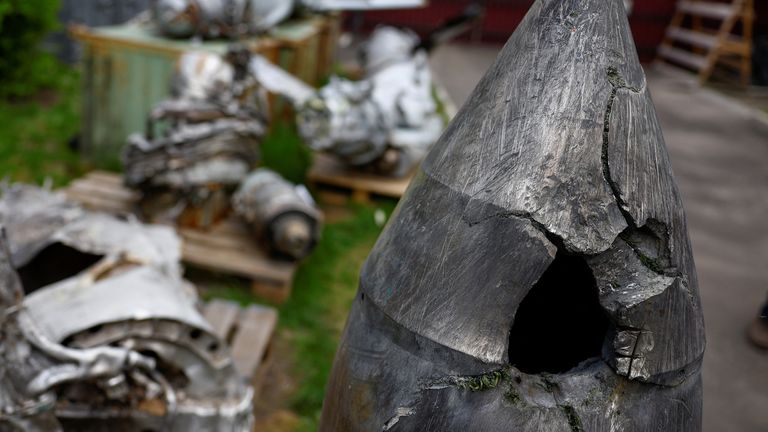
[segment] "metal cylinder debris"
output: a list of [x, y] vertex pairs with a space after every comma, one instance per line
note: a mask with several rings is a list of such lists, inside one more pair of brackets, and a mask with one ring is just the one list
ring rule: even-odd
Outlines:
[[322, 217], [320, 212], [306, 189], [303, 185], [293, 185], [273, 171], [261, 168], [251, 173], [241, 185], [233, 197], [233, 206], [235, 213], [243, 219], [250, 226], [258, 240], [264, 243], [270, 251], [274, 251], [277, 255], [292, 259], [301, 259], [310, 254], [319, 239]]

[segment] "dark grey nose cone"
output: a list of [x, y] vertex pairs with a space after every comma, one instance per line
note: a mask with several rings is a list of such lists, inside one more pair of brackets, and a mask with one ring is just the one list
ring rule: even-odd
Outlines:
[[538, 0], [480, 84], [429, 155], [363, 268], [359, 289], [336, 359], [327, 391], [320, 430], [328, 432], [361, 431], [701, 431], [701, 363], [705, 342], [698, 288], [684, 214], [659, 125], [637, 56], [622, 0]]

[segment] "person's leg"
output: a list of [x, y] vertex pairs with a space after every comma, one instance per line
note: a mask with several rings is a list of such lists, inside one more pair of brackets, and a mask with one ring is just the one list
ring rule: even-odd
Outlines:
[[752, 324], [749, 330], [749, 337], [752, 343], [758, 347], [764, 349], [768, 349], [768, 302], [766, 302], [762, 308], [759, 315]]

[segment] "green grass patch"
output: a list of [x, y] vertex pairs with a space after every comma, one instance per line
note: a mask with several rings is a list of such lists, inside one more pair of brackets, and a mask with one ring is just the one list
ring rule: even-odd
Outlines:
[[76, 152], [70, 150], [68, 143], [80, 130], [80, 79], [77, 71], [57, 62], [52, 62], [48, 71], [56, 84], [30, 98], [15, 101], [0, 100], [0, 118], [4, 119], [4, 125], [0, 130], [0, 177], [18, 181], [40, 184], [49, 177], [57, 187], [82, 174], [83, 167]]
[[274, 124], [260, 147], [263, 165], [278, 172], [288, 180], [295, 183], [304, 183], [306, 179], [306, 174], [311, 164], [312, 157], [311, 152], [303, 143], [296, 130], [294, 125], [284, 121], [280, 121]]

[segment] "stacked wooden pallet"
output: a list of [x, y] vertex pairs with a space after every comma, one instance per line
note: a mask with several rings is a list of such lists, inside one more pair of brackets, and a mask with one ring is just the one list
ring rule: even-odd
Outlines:
[[256, 305], [251, 305], [243, 308], [234, 302], [216, 299], [203, 306], [203, 314], [217, 336], [227, 342], [232, 354], [235, 367], [239, 374], [248, 381], [253, 383], [254, 387], [258, 389], [265, 368], [265, 364], [269, 359], [271, 341], [275, 330], [278, 316], [277, 311], [272, 308]]
[[716, 65], [721, 64], [733, 67], [739, 71], [742, 85], [748, 85], [751, 79], [751, 62], [754, 10], [753, 0], [731, 0], [727, 2], [705, 1], [679, 1], [675, 14], [658, 52], [658, 59], [698, 71], [700, 81], [704, 83], [711, 77]]
[[390, 178], [362, 172], [349, 168], [331, 156], [323, 154], [316, 154], [311, 168], [308, 174], [309, 183], [323, 191], [334, 190], [348, 192], [351, 196], [352, 201], [359, 203], [368, 203], [372, 196], [379, 196], [400, 199], [405, 192], [413, 176], [412, 173], [401, 178]]
[[[207, 230], [183, 228], [178, 231], [183, 240], [182, 259], [187, 264], [205, 269], [244, 277], [251, 280], [253, 293], [260, 297], [279, 303], [285, 301], [290, 295], [295, 271], [297, 267], [295, 263], [272, 259], [255, 241], [245, 225], [238, 220], [230, 218]], [[80, 203], [91, 210], [121, 215], [133, 214], [139, 197], [137, 193], [123, 186], [121, 177], [117, 174], [95, 171], [75, 181], [64, 190], [68, 197]]]

